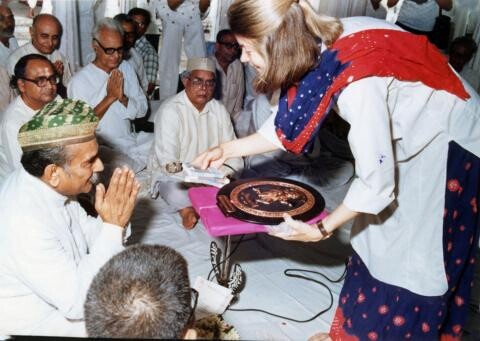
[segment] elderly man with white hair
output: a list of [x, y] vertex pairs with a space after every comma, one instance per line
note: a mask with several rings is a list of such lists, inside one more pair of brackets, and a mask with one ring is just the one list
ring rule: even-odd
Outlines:
[[147, 100], [143, 91], [139, 84], [137, 76], [131, 65], [123, 60], [124, 45], [122, 28], [116, 21], [110, 18], [105, 18], [97, 23], [93, 31], [93, 38], [92, 45], [95, 52], [95, 60], [87, 65], [73, 77], [68, 87], [68, 97], [83, 100], [93, 107], [96, 115], [101, 119], [96, 132], [101, 143], [113, 149], [114, 155], [119, 153], [127, 155], [136, 162], [131, 166], [137, 171], [145, 167], [147, 157], [153, 138], [153, 134], [143, 133], [137, 133], [132, 130], [132, 120], [146, 116], [147, 110]]
[[[163, 102], [155, 115], [155, 139], [149, 160], [148, 167], [151, 171], [163, 170], [167, 164], [178, 161], [183, 162], [190, 162], [200, 153], [220, 143], [234, 139], [235, 135], [229, 114], [223, 104], [213, 98], [215, 86], [215, 74], [216, 70], [214, 61], [208, 58], [196, 58], [188, 59], [186, 74], [181, 75], [185, 90]], [[176, 211], [181, 215], [183, 226], [188, 229], [193, 228], [198, 219], [188, 197], [187, 191], [182, 183], [171, 181], [160, 182], [159, 191], [164, 200]], [[239, 158], [233, 158], [226, 163], [222, 170], [226, 175], [243, 168], [243, 160]]]

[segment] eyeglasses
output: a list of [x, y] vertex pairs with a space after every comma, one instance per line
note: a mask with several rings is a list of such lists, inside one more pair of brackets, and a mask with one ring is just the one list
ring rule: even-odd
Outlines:
[[198, 301], [198, 298], [199, 294], [197, 290], [193, 288], [191, 288], [191, 310], [190, 315], [188, 319], [188, 323], [191, 324], [193, 324], [194, 320], [194, 316]]
[[205, 80], [198, 78], [189, 78], [193, 86], [199, 88], [203, 88], [204, 86], [211, 89], [211, 88], [215, 87], [215, 80], [213, 79]]
[[229, 49], [239, 49], [240, 47], [240, 45], [239, 44], [235, 42], [236, 43], [222, 42], [217, 42], [222, 45], [223, 45]]
[[93, 40], [97, 42], [97, 43], [107, 55], [112, 55], [116, 52], [119, 54], [123, 54], [124, 48], [123, 46], [116, 48], [105, 48], [98, 40], [94, 38]]
[[45, 77], [38, 77], [34, 79], [30, 79], [25, 77], [23, 77], [20, 79], [34, 83], [39, 87], [46, 87], [48, 82], [51, 85], [56, 85], [60, 83], [60, 77], [56, 75], [51, 75], [53, 76]]

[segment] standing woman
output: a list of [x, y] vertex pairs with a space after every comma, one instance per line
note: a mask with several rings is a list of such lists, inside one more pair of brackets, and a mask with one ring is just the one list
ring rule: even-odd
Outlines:
[[458, 340], [465, 321], [479, 227], [478, 203], [480, 184], [480, 99], [470, 87], [462, 82], [449, 66], [446, 60], [424, 36], [413, 35], [383, 21], [365, 17], [340, 20], [316, 14], [306, 0], [236, 0], [229, 9], [230, 26], [242, 48], [241, 61], [250, 63], [258, 72], [254, 84], [257, 91], [265, 93], [281, 87], [282, 95], [278, 111], [253, 135], [220, 145], [200, 155], [194, 162], [201, 167], [221, 165], [227, 158], [257, 154], [280, 148], [296, 153], [307, 152], [331, 106], [336, 102], [340, 116], [351, 124], [348, 140], [355, 158], [356, 176], [342, 204], [317, 226], [285, 218], [288, 232], [273, 229], [271, 234], [285, 239], [312, 242], [324, 239], [350, 219], [355, 219], [350, 240], [354, 250], [330, 334], [333, 339], [387, 340], [404, 338], [433, 340], [443, 336]]

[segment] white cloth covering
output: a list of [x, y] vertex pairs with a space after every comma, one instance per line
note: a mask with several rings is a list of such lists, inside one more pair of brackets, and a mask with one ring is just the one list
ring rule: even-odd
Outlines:
[[0, 227], [0, 334], [40, 335], [59, 336], [86, 336], [83, 321], [83, 305], [89, 285], [93, 277], [104, 263], [115, 254], [123, 249], [123, 229], [88, 216], [77, 201], [61, 195], [39, 179], [29, 175], [22, 167], [9, 176], [0, 192], [0, 213], [2, 217], [2, 223]]
[[0, 185], [8, 175], [16, 169], [21, 167], [20, 161], [22, 153], [21, 147], [18, 142], [18, 132], [21, 126], [32, 118], [37, 111], [32, 109], [27, 105], [26, 105], [21, 96], [18, 96], [7, 108], [0, 118]]
[[161, 18], [162, 24], [162, 46], [159, 52], [159, 83], [160, 99], [163, 100], [176, 94], [178, 85], [179, 67], [181, 54], [182, 40], [183, 38], [184, 47], [187, 58], [196, 57], [206, 57], [206, 49], [203, 28], [200, 15], [199, 4], [199, 0], [186, 0], [173, 12], [169, 7], [166, 0], [158, 0], [156, 7], [156, 15]]
[[144, 92], [146, 93], [148, 88], [148, 81], [143, 62], [143, 59], [141, 55], [132, 47], [129, 51], [130, 57], [127, 61], [132, 67], [135, 71], [136, 72], [139, 83]]
[[12, 52], [18, 48], [18, 43], [15, 37], [13, 37], [9, 39], [9, 47], [6, 47], [1, 41], [0, 44], [0, 65], [5, 67], [8, 56], [12, 53]]
[[18, 48], [10, 54], [6, 62], [7, 71], [11, 77], [14, 73], [14, 68], [19, 59], [26, 55], [31, 54], [38, 54], [42, 55], [46, 57], [53, 63], [57, 61], [61, 61], [64, 68], [62, 82], [66, 87], [72, 77], [72, 71], [71, 66], [69, 62], [65, 56], [58, 50], [54, 50], [51, 54], [47, 55], [41, 53], [35, 48], [31, 42], [30, 42]]
[[[442, 295], [448, 289], [443, 260], [442, 233], [448, 143], [453, 140], [466, 149], [478, 156], [480, 151], [480, 99], [473, 89], [464, 83], [472, 98], [466, 102], [444, 91], [436, 91], [418, 82], [403, 82], [390, 77], [368, 77], [350, 84], [341, 93], [337, 102], [340, 116], [352, 125], [348, 138], [355, 160], [356, 176], [344, 200], [344, 204], [353, 211], [365, 213], [356, 220], [352, 232], [351, 243], [375, 278], [425, 296]], [[384, 22], [367, 18], [344, 18], [344, 36], [361, 30], [376, 27], [397, 29]], [[258, 132], [273, 142], [280, 143], [276, 136], [271, 117]]]
[[[136, 73], [129, 63], [122, 61], [118, 69], [122, 72], [124, 80], [124, 93], [129, 99], [127, 108], [120, 101], [115, 101], [109, 108], [101, 119], [96, 132], [101, 142], [107, 144], [115, 150], [127, 155], [141, 165], [145, 166], [148, 154], [153, 138], [153, 134], [141, 133], [136, 133], [132, 131], [132, 127], [131, 120], [145, 116], [147, 111], [147, 101], [144, 93], [139, 84]], [[68, 87], [68, 98], [79, 99], [84, 101], [94, 108], [97, 105], [103, 100], [106, 95], [106, 88], [110, 75], [92, 63], [90, 63], [77, 73], [72, 79]]]

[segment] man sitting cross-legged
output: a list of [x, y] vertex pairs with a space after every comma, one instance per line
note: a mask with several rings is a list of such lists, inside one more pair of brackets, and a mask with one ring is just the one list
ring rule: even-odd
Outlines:
[[[186, 162], [192, 161], [200, 152], [205, 151], [217, 144], [235, 139], [233, 128], [229, 114], [223, 104], [213, 98], [215, 83], [215, 64], [210, 58], [190, 58], [187, 64], [187, 73], [183, 75], [182, 80], [185, 90], [163, 102], [155, 115], [155, 139], [147, 167], [153, 172], [164, 168], [168, 164], [175, 161]], [[189, 199], [188, 194], [182, 183], [171, 181], [163, 181], [159, 185], [160, 194], [170, 206], [180, 214], [183, 226], [188, 229], [193, 228], [198, 219]], [[227, 175], [232, 173], [232, 169], [239, 172], [243, 166], [243, 160], [239, 158], [229, 159], [227, 166], [220, 169]]]

